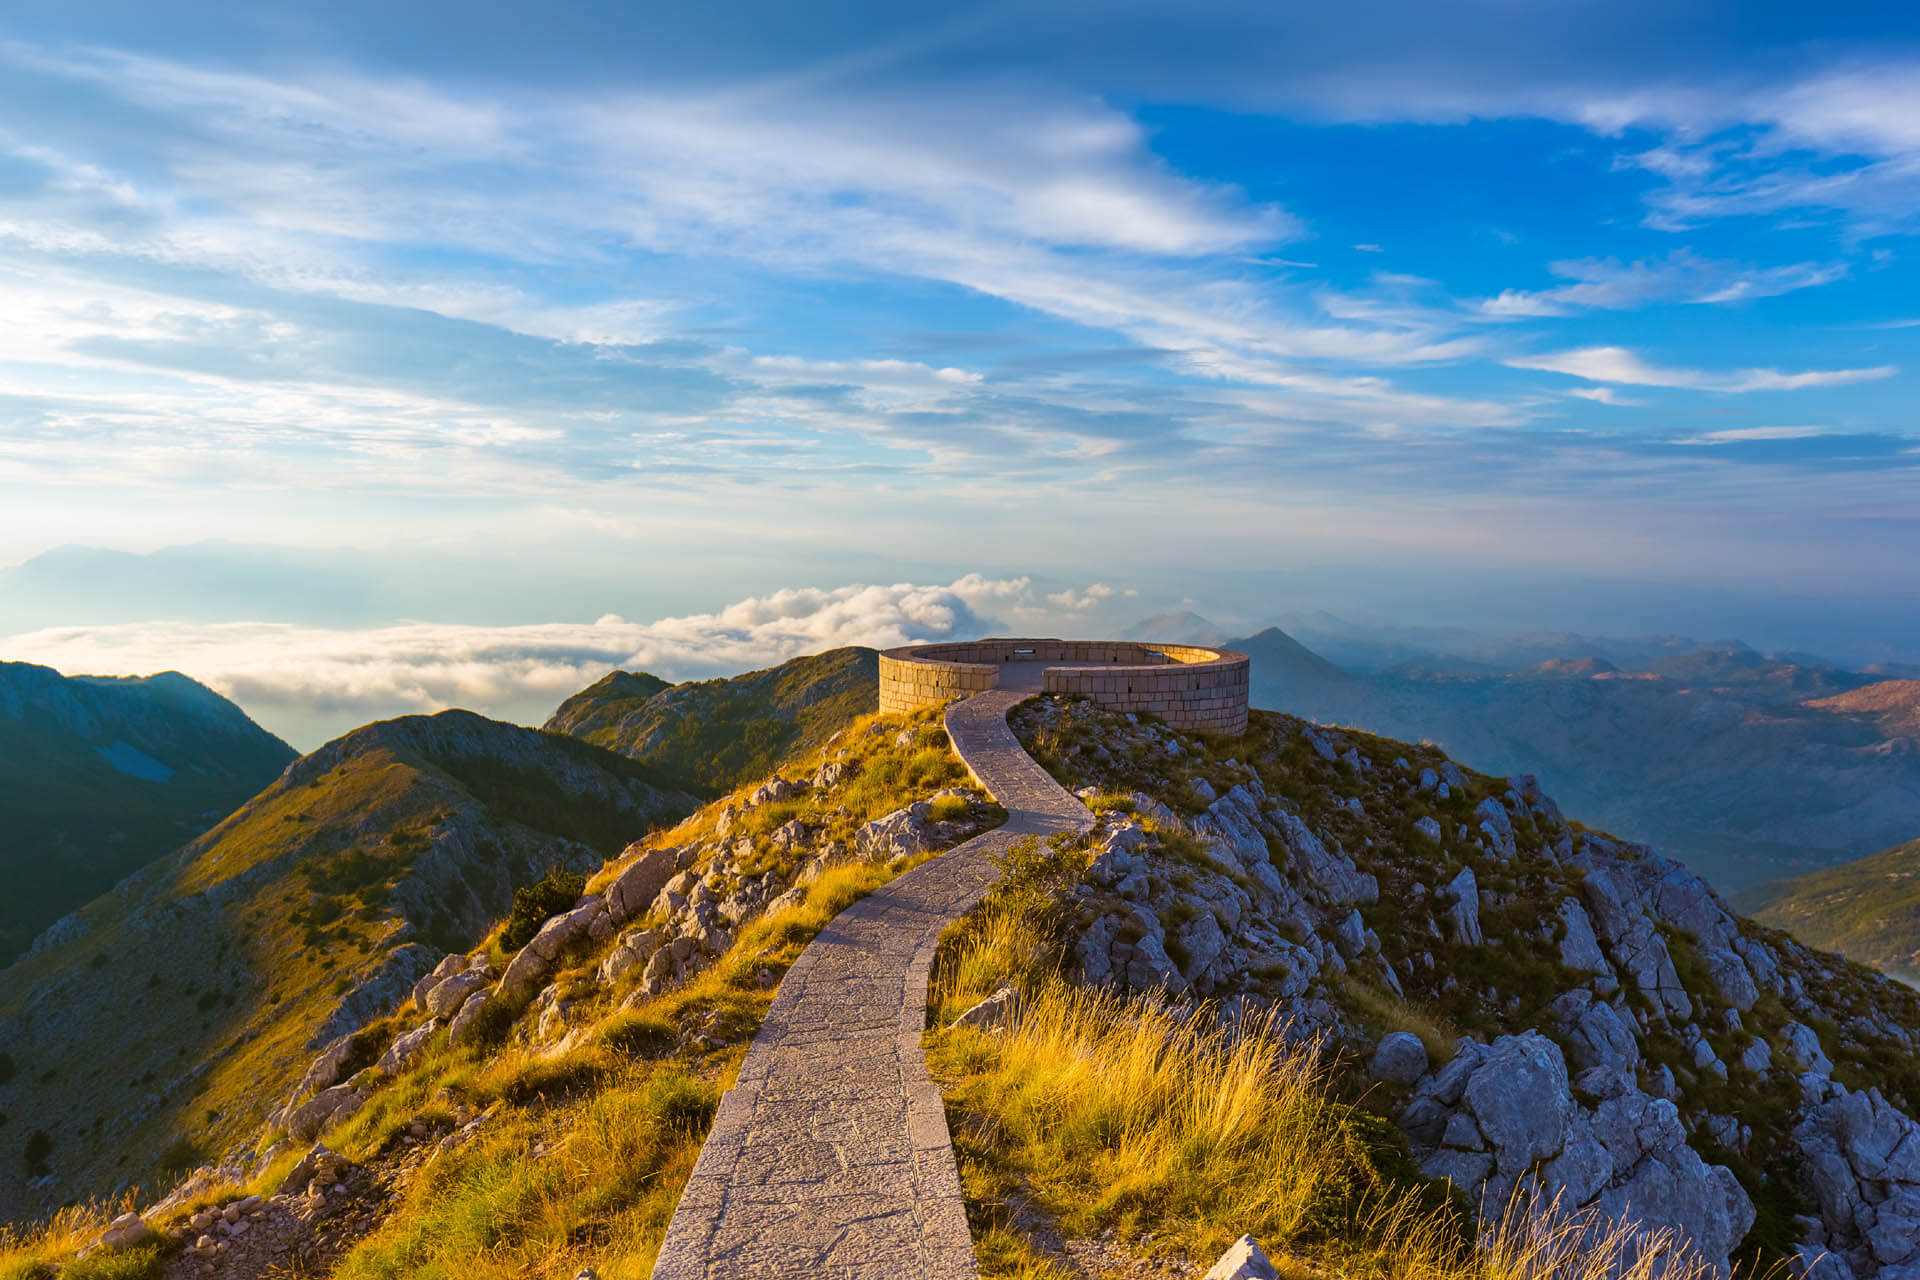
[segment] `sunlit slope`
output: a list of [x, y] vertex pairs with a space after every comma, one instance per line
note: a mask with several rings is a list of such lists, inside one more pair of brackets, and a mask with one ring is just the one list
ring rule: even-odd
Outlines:
[[[0, 1047], [14, 1062], [11, 1081], [0, 1085], [0, 1218], [15, 1218], [76, 1196], [102, 1194], [131, 1181], [154, 1185], [164, 1168], [191, 1167], [252, 1132], [320, 1044], [382, 1012], [448, 948], [470, 945], [511, 905], [513, 890], [556, 865], [589, 870], [630, 840], [691, 811], [694, 801], [642, 765], [572, 739], [493, 722], [464, 711], [370, 725], [318, 750], [202, 839], [126, 881], [81, 911], [78, 937], [18, 962], [0, 980]], [[47, 1133], [52, 1152], [36, 1169], [25, 1157], [35, 1132]]]
[[1758, 887], [1736, 898], [1736, 904], [1762, 922], [1788, 932], [1804, 943], [1871, 965], [1909, 982], [1920, 983], [1920, 839], [1866, 858], [1796, 878]]
[[727, 678], [670, 685], [646, 673], [615, 672], [563, 703], [546, 726], [657, 767], [689, 787], [711, 795], [764, 776], [786, 759], [815, 750], [834, 733], [877, 708], [877, 655], [873, 649], [849, 647], [794, 659], [775, 667]]

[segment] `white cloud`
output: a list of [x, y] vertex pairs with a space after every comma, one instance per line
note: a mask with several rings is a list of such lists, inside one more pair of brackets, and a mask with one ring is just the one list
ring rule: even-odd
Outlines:
[[1890, 377], [1899, 371], [1893, 366], [1786, 373], [1772, 369], [1751, 369], [1717, 373], [1699, 370], [1662, 368], [1648, 364], [1630, 350], [1616, 346], [1597, 346], [1532, 356], [1512, 357], [1505, 361], [1510, 367], [1559, 373], [1596, 382], [1736, 393], [1803, 389], [1844, 385]]
[[1082, 591], [1071, 587], [1058, 593], [1051, 593], [1046, 597], [1049, 602], [1062, 610], [1075, 611], [1085, 611], [1095, 608], [1116, 595], [1114, 588], [1101, 583], [1093, 583]]
[[944, 586], [904, 584], [785, 589], [701, 614], [637, 623], [610, 614], [590, 624], [554, 623], [499, 627], [414, 623], [348, 631], [257, 622], [198, 624], [160, 622], [48, 629], [4, 640], [9, 658], [47, 664], [68, 673], [135, 674], [178, 669], [227, 695], [265, 723], [315, 746], [318, 732], [337, 733], [370, 719], [461, 706], [510, 718], [539, 720], [562, 700], [615, 668], [643, 670], [674, 680], [729, 674], [844, 645], [890, 646], [985, 635], [993, 610], [1019, 606], [1031, 597], [1028, 578], [992, 579], [972, 573]]
[[1566, 393], [1572, 396], [1612, 406], [1623, 407], [1637, 407], [1645, 402], [1620, 397], [1612, 387], [1601, 386], [1586, 388], [1572, 388]]

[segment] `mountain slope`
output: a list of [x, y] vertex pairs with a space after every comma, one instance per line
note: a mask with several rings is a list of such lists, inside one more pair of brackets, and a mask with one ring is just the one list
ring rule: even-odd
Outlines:
[[[1419, 1274], [1465, 1280], [1523, 1272], [1547, 1280], [1615, 1273], [1603, 1265], [1498, 1265], [1455, 1252], [1525, 1187], [1649, 1227], [1670, 1227], [1712, 1262], [1778, 1263], [1801, 1246], [1842, 1257], [1855, 1280], [1892, 1280], [1920, 1262], [1920, 1166], [1916, 993], [1733, 915], [1699, 877], [1661, 855], [1570, 823], [1535, 783], [1464, 771], [1437, 750], [1258, 712], [1238, 739], [1201, 739], [1070, 700], [1041, 698], [1015, 711], [1012, 726], [1031, 752], [1086, 799], [1099, 824], [1089, 842], [1055, 841], [1010, 858], [1000, 890], [944, 942], [933, 976], [929, 1065], [944, 1094], [975, 1242], [995, 1273], [1063, 1271], [1074, 1256], [1122, 1271], [1144, 1256], [1206, 1258], [1246, 1230], [1300, 1274]], [[328, 1058], [257, 1085], [313, 1119], [290, 1145], [262, 1127], [234, 1142], [221, 1174], [187, 1182], [150, 1217], [223, 1275], [259, 1275], [287, 1238], [325, 1247], [309, 1274], [563, 1280], [587, 1266], [608, 1277], [645, 1277], [720, 1097], [800, 945], [860, 892], [990, 820], [929, 711], [855, 726], [782, 784], [740, 792], [630, 850], [555, 911], [503, 974], [499, 947], [446, 957], [435, 980], [393, 998], [363, 1049], [392, 1065], [359, 1073]], [[233, 1237], [193, 1209], [279, 1188]], [[996, 1032], [954, 1015], [1005, 983]], [[289, 1167], [317, 1132], [332, 1154]], [[319, 1202], [333, 1243], [314, 1239]]]
[[1920, 986], [1920, 839], [1872, 856], [1788, 880], [1763, 885], [1736, 896], [1735, 904], [1763, 923], [1783, 930], [1809, 945], [1832, 951]]
[[0, 965], [10, 961], [57, 918], [107, 889], [123, 876], [195, 837], [275, 778], [297, 753], [251, 721], [236, 705], [186, 677], [172, 672], [142, 678], [68, 677], [43, 666], [0, 662], [0, 884]]
[[817, 748], [830, 735], [877, 708], [877, 655], [873, 649], [849, 647], [794, 659], [775, 667], [721, 679], [670, 685], [646, 673], [615, 672], [563, 703], [546, 724], [546, 730], [567, 734], [659, 768], [690, 789], [710, 795], [767, 775], [786, 757]]
[[1920, 680], [1894, 679], [1881, 681], [1844, 693], [1811, 701], [1808, 705], [1842, 714], [1857, 715], [1874, 721], [1879, 729], [1888, 735], [1920, 736]]
[[[1920, 831], [1920, 750], [1867, 715], [1836, 710], [1821, 695], [1870, 677], [1776, 661], [1732, 646], [1651, 660], [1651, 670], [1612, 671], [1597, 663], [1573, 663], [1498, 675], [1399, 673], [1356, 676], [1324, 668], [1311, 652], [1264, 634], [1231, 645], [1273, 651], [1281, 661], [1253, 662], [1252, 704], [1404, 739], [1437, 742], [1463, 763], [1498, 773], [1534, 773], [1572, 808], [1615, 831], [1669, 848], [1719, 885], [1731, 890], [1870, 853]], [[1873, 696], [1875, 683], [1840, 696], [1852, 707]]]
[[191, 1166], [256, 1126], [273, 1101], [258, 1089], [308, 1061], [315, 1048], [383, 1013], [446, 949], [473, 945], [512, 904], [514, 891], [554, 867], [591, 870], [629, 841], [689, 813], [697, 803], [647, 767], [579, 741], [451, 711], [367, 725], [302, 759], [235, 814], [173, 856], [150, 865], [74, 915], [58, 943], [23, 958], [0, 975], [0, 1048], [15, 1070], [0, 1086], [0, 1218], [16, 1218], [79, 1193], [98, 1194], [134, 1179], [151, 1185], [159, 1169]]
[[[1721, 1271], [1732, 1258], [1765, 1268], [1805, 1248], [1846, 1262], [1808, 1276], [1907, 1279], [1920, 1262], [1920, 1161], [1887, 1153], [1920, 1153], [1920, 995], [1731, 912], [1701, 877], [1671, 858], [1569, 822], [1532, 777], [1494, 778], [1462, 769], [1434, 749], [1256, 711], [1239, 739], [1198, 740], [1080, 703], [1041, 698], [1010, 717], [1024, 745], [1103, 817], [1086, 854], [1063, 863], [1048, 897], [1022, 913], [988, 902], [982, 956], [951, 960], [949, 970], [982, 972], [986, 989], [1025, 966], [1036, 1005], [1059, 971], [1126, 991], [1204, 997], [1297, 1040], [1324, 1034], [1351, 1065], [1345, 1096], [1398, 1124], [1421, 1173], [1447, 1179], [1489, 1218], [1535, 1187], [1545, 1202], [1674, 1230]], [[963, 1041], [968, 1071], [1004, 1052], [1014, 1104], [956, 1117], [953, 1130], [1021, 1139], [1019, 1091], [1043, 1078], [1049, 1127], [1073, 1124], [1038, 1050], [1016, 1032], [1007, 1048]], [[1074, 1215], [1085, 1183], [1067, 1170], [1031, 1188]], [[1051, 950], [1023, 967], [1005, 958], [1018, 939]], [[1281, 1215], [1265, 1225], [1237, 1218], [1227, 1230], [1299, 1231]], [[1054, 1175], [1049, 1161], [1025, 1154], [1010, 1166]]]

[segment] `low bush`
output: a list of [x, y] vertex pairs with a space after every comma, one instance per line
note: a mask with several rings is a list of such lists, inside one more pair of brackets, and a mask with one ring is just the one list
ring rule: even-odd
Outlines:
[[549, 871], [539, 882], [516, 889], [512, 911], [500, 937], [500, 944], [506, 951], [517, 951], [535, 936], [548, 918], [573, 907], [585, 889], [586, 876], [556, 868]]

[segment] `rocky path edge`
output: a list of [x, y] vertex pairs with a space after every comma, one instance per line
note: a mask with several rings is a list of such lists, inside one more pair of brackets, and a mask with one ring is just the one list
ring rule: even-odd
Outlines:
[[1087, 830], [1092, 816], [1022, 750], [1005, 717], [1030, 692], [995, 689], [951, 705], [944, 720], [955, 750], [980, 784], [1009, 812], [1007, 822], [910, 871], [845, 910], [813, 940], [790, 969], [719, 1110], [669, 1227], [654, 1269], [655, 1280], [816, 1278], [826, 1280], [974, 1280], [978, 1273], [941, 1095], [928, 1075], [921, 1046], [931, 969], [941, 931], [981, 901], [999, 875], [996, 858], [1022, 837]]

